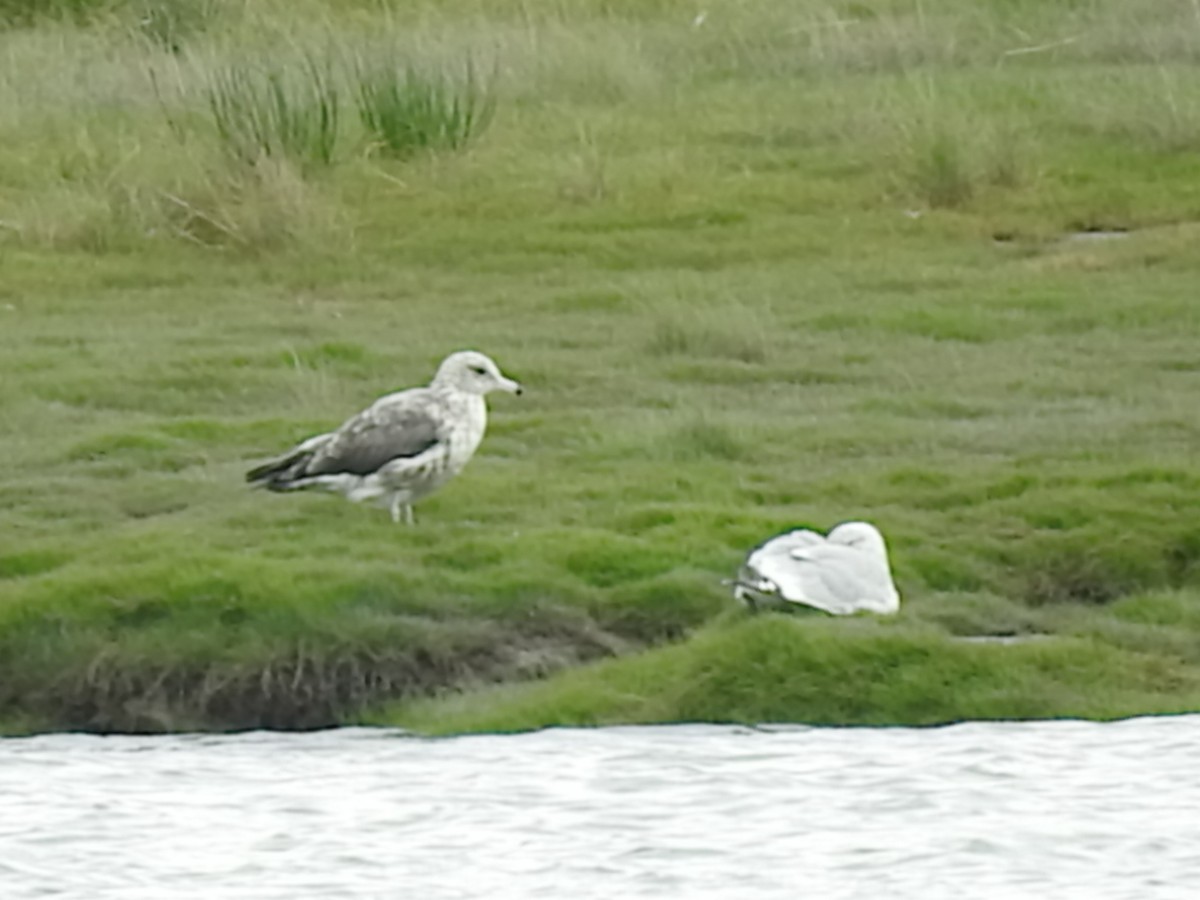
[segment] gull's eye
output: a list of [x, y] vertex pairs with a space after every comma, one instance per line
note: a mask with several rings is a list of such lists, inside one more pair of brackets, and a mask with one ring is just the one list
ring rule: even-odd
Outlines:
[[472, 372], [479, 375], [483, 375], [487, 374], [485, 369], [481, 366], [472, 366], [471, 369]]

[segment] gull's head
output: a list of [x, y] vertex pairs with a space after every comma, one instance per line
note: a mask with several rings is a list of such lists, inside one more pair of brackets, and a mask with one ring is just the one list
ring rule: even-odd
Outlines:
[[762, 576], [759, 572], [749, 565], [745, 565], [740, 570], [736, 578], [722, 580], [722, 584], [733, 588], [734, 599], [753, 610], [765, 603], [770, 603], [776, 600], [779, 593], [779, 587], [772, 581]]
[[440, 365], [433, 381], [433, 386], [448, 387], [464, 392], [483, 396], [497, 389], [518, 395], [522, 393], [522, 388], [519, 383], [504, 376], [494, 361], [485, 354], [474, 351], [461, 351], [449, 355]]
[[827, 539], [829, 543], [838, 544], [854, 548], [868, 554], [874, 565], [880, 569], [880, 574], [886, 578], [886, 586], [882, 585], [876, 593], [860, 600], [860, 610], [889, 615], [897, 612], [900, 604], [900, 597], [891, 579], [885, 540], [877, 528], [865, 522], [855, 521], [841, 524], [830, 531]]
[[858, 521], [853, 521], [840, 524], [830, 531], [827, 538], [829, 542], [852, 547], [870, 552], [874, 555], [886, 558], [887, 553], [886, 544], [882, 535], [879, 530], [869, 523]]

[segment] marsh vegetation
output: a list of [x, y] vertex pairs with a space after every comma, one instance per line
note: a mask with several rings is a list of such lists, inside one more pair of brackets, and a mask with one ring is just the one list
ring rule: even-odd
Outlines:
[[[1033, 715], [1110, 716], [1196, 708], [1200, 690], [1200, 524], [1196, 524], [1200, 226], [1200, 23], [1192, 2], [841, 2], [557, 0], [140, 3], [0, 2], [0, 489], [0, 719], [10, 728], [162, 729], [314, 726], [366, 718], [446, 729], [689, 718], [881, 723]], [[397, 531], [380, 514], [321, 497], [273, 497], [244, 490], [240, 472], [267, 451], [328, 427], [382, 392], [420, 382], [448, 350], [483, 349], [526, 385], [527, 396], [494, 410], [489, 433], [467, 473], [424, 506], [419, 528]], [[826, 527], [850, 517], [871, 520], [887, 535], [904, 607], [892, 622], [739, 617], [720, 583], [758, 540], [796, 523]], [[1027, 644], [977, 645], [959, 637], [1043, 635]], [[530, 679], [537, 683], [440, 700], [428, 697]], [[1096, 231], [1122, 231], [1120, 240], [1071, 240]]]

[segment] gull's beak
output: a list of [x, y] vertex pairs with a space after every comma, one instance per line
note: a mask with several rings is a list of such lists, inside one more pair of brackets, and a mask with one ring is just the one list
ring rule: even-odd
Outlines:
[[733, 598], [747, 608], [753, 611], [758, 609], [758, 601], [759, 594], [743, 582], [736, 580], [728, 580], [726, 584], [733, 586]]
[[724, 579], [720, 582], [724, 586], [730, 586], [736, 589], [747, 590], [763, 590], [762, 586], [754, 584], [738, 579]]
[[732, 579], [721, 579], [721, 586], [734, 587], [734, 596], [738, 599], [742, 599], [742, 595], [749, 590], [756, 590], [757, 586], [737, 578]]
[[500, 385], [501, 389], [513, 394], [519, 396], [523, 393], [523, 388], [521, 384], [513, 380], [502, 377], [500, 380]]

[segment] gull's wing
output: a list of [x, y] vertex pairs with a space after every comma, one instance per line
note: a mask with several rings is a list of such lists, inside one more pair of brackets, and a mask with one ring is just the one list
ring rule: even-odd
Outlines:
[[344, 423], [316, 453], [305, 468], [305, 476], [344, 474], [364, 476], [373, 473], [394, 460], [419, 456], [445, 440], [446, 426], [442, 410], [435, 396], [426, 389], [413, 389], [384, 397], [370, 407]]
[[826, 543], [826, 537], [816, 532], [805, 529], [798, 529], [770, 538], [752, 550], [747, 559], [747, 565], [755, 567], [755, 561], [788, 556], [793, 550], [820, 545]]
[[742, 589], [748, 589], [767, 595], [780, 594], [779, 585], [775, 577], [787, 563], [793, 550], [823, 544], [826, 538], [818, 533], [805, 529], [799, 529], [770, 538], [751, 550], [741, 567], [735, 580], [735, 596], [740, 597]]
[[816, 607], [834, 615], [846, 615], [865, 610], [877, 612], [894, 612], [899, 600], [885, 560], [881, 561], [860, 549], [826, 542], [792, 549], [785, 557], [777, 556], [772, 558], [763, 574], [778, 585], [780, 593], [786, 600]]
[[769, 539], [752, 550], [745, 561], [744, 568], [752, 570], [764, 576], [769, 577], [765, 569], [776, 567], [779, 562], [789, 559], [793, 551], [824, 544], [826, 540], [824, 536], [807, 529], [798, 529]]

